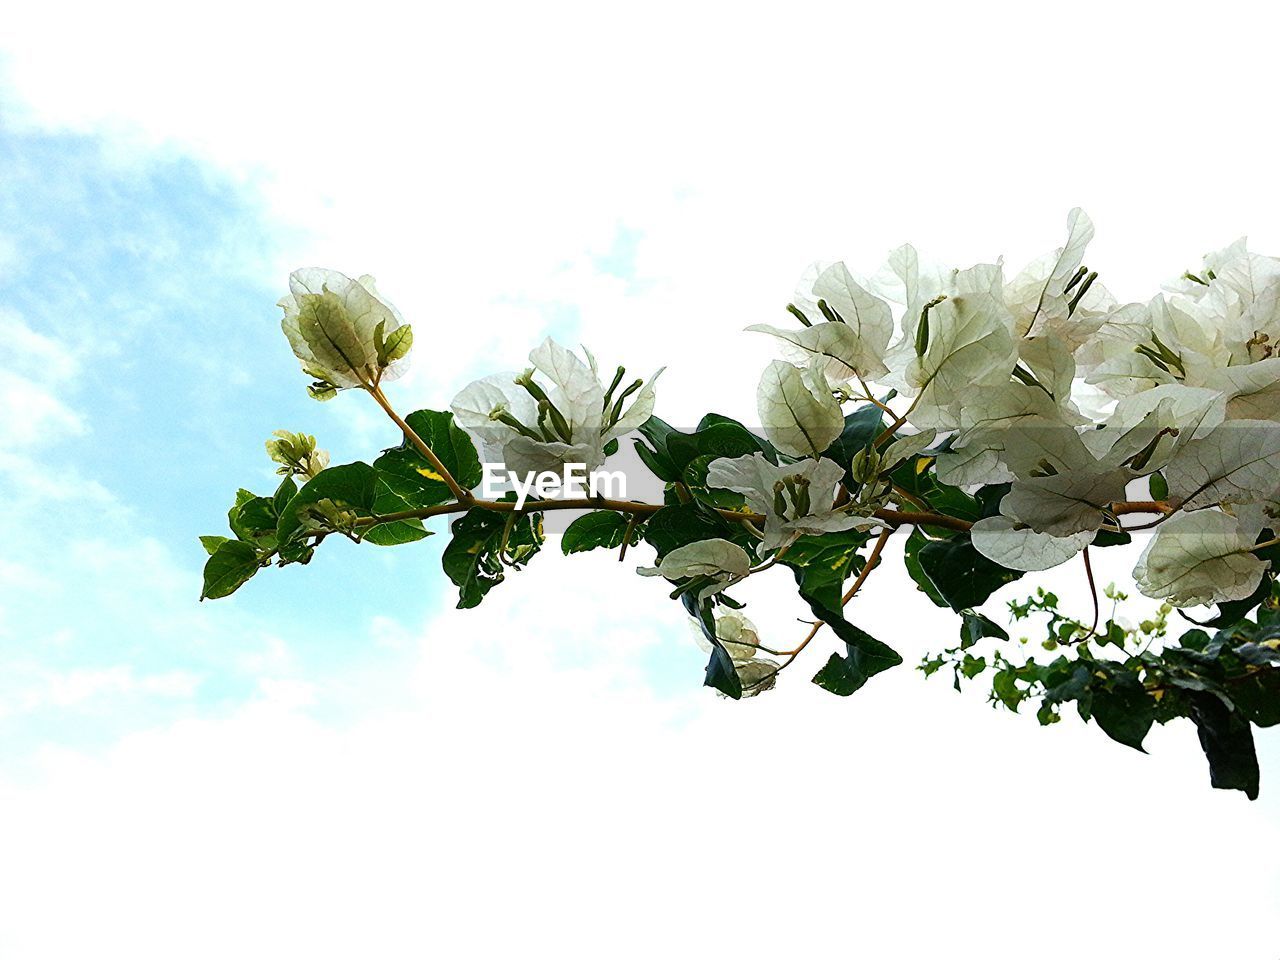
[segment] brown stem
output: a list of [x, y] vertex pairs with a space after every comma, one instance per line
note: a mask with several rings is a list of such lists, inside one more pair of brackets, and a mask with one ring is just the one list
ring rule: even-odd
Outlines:
[[1100, 607], [1098, 594], [1090, 557], [1089, 547], [1085, 546], [1082, 553], [1085, 569], [1092, 599], [1093, 615], [1093, 622], [1084, 640], [1088, 639], [1096, 633], [1100, 617]]
[[463, 489], [430, 447], [419, 435], [392, 407], [378, 384], [374, 383], [366, 388], [369, 393], [401, 430], [406, 439], [410, 441], [431, 465], [433, 469], [448, 487], [455, 498], [463, 504], [471, 504], [475, 499], [470, 492]]

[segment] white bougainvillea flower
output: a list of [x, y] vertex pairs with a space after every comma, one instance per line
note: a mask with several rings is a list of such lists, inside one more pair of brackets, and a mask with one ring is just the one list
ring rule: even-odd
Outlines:
[[1039, 423], [1028, 420], [1018, 426], [1015, 440], [1007, 444], [1001, 456], [1015, 477], [1009, 493], [1001, 500], [1001, 514], [1039, 532], [1061, 537], [1098, 529], [1105, 520], [1111, 503], [1124, 498], [1126, 485], [1139, 474], [1108, 456], [1097, 458], [1074, 430], [1054, 421]]
[[757, 393], [758, 411], [766, 437], [780, 451], [794, 457], [819, 457], [841, 433], [844, 427], [843, 414], [823, 371], [816, 362], [802, 369], [785, 361], [772, 361], [766, 369], [760, 381]]
[[975, 388], [1008, 384], [1018, 358], [1012, 331], [1012, 319], [1001, 303], [985, 292], [953, 296], [932, 305], [918, 325], [913, 356], [906, 367], [904, 392], [917, 398], [911, 419], [917, 426], [950, 429], [958, 425], [961, 403]]
[[647, 382], [638, 380], [622, 388], [625, 371], [620, 366], [608, 388], [601, 382], [594, 357], [586, 351], [586, 362], [548, 337], [528, 355], [532, 366], [524, 372], [492, 375], [470, 383], [455, 398], [450, 406], [459, 425], [482, 446], [487, 460], [500, 460], [510, 470], [522, 475], [557, 470], [566, 463], [582, 463], [588, 471], [598, 468], [606, 458], [604, 446], [644, 423], [652, 415], [655, 399], [655, 383], [663, 370], [657, 371]]
[[1067, 220], [1068, 237], [1064, 246], [1033, 261], [1004, 287], [1004, 302], [1015, 318], [1015, 333], [1020, 338], [1036, 340], [1046, 337], [1065, 342], [1072, 349], [1079, 346], [1101, 324], [1104, 314], [1114, 305], [1114, 301], [1101, 285], [1081, 269], [1085, 251], [1095, 232], [1093, 223], [1083, 210], [1076, 208], [1069, 212]]
[[1280, 487], [1280, 423], [1260, 420], [1231, 420], [1221, 424], [1206, 436], [1182, 445], [1162, 470], [1168, 484], [1170, 503], [1188, 511], [1217, 504], [1250, 503], [1274, 499]]
[[971, 541], [975, 550], [1002, 566], [1015, 570], [1034, 571], [1046, 570], [1060, 565], [1073, 557], [1092, 542], [1097, 531], [1088, 530], [1065, 537], [1058, 537], [1037, 532], [1003, 516], [995, 516], [977, 521], [970, 530]]
[[718, 593], [749, 574], [751, 565], [750, 557], [742, 547], [724, 539], [714, 538], [695, 542], [670, 550], [655, 567], [638, 567], [637, 572], [643, 576], [661, 576], [673, 582], [695, 578], [705, 578], [708, 582], [697, 593], [699, 599]]
[[764, 538], [760, 547], [765, 550], [777, 550], [804, 534], [818, 534], [858, 528], [869, 529], [877, 525], [877, 521], [832, 508], [837, 488], [845, 470], [831, 459], [807, 460], [796, 464], [773, 465], [760, 452], [737, 458], [720, 458], [710, 463], [707, 475], [707, 487], [742, 493], [751, 511], [765, 516]]
[[378, 295], [372, 277], [366, 275], [354, 280], [338, 272], [319, 268], [297, 270], [289, 276], [290, 294], [278, 301], [284, 312], [281, 326], [305, 372], [317, 381], [310, 390], [317, 399], [328, 399], [341, 389], [372, 385], [398, 376], [412, 341], [411, 332], [394, 306]]
[[[772, 688], [779, 665], [776, 661], [760, 655], [760, 640], [757, 628], [747, 617], [735, 610], [725, 610], [716, 617], [715, 626], [716, 638], [732, 660], [741, 685], [743, 698], [753, 696]], [[707, 638], [699, 621], [690, 618], [689, 623], [699, 647], [709, 655], [715, 648]]]
[[959, 485], [1005, 483], [1014, 480], [1014, 475], [1005, 462], [1005, 446], [1020, 444], [1024, 431], [1069, 430], [1089, 421], [1072, 408], [1061, 405], [1042, 388], [1021, 383], [1011, 382], [995, 387], [975, 388], [960, 407], [959, 428], [948, 449], [937, 456], [936, 469], [938, 478], [948, 484]]
[[890, 305], [870, 293], [853, 278], [842, 262], [823, 269], [813, 280], [811, 290], [801, 301], [809, 305], [807, 313], [810, 325], [797, 328], [781, 328], [762, 324], [750, 326], [746, 330], [767, 333], [779, 338], [787, 344], [786, 359], [802, 365], [816, 358], [829, 378], [840, 381], [857, 378], [865, 382], [879, 380], [888, 372], [884, 362], [885, 353], [893, 333], [893, 319]]
[[[725, 610], [716, 617], [716, 637], [735, 663], [748, 661], [756, 657], [759, 652], [760, 639], [758, 630], [752, 621], [737, 610]], [[709, 655], [715, 649], [706, 636], [699, 621], [691, 617], [689, 621], [699, 647]]]
[[1253, 541], [1242, 528], [1237, 518], [1216, 510], [1207, 509], [1175, 515], [1161, 525], [1141, 556], [1133, 572], [1140, 591], [1147, 596], [1168, 601], [1182, 607], [1243, 599], [1254, 593], [1268, 565], [1252, 553]]

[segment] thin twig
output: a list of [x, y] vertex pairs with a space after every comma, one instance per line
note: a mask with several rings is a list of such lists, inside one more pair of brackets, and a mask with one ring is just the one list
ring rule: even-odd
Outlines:
[[464, 490], [430, 447], [404, 419], [393, 408], [383, 393], [379, 385], [375, 383], [365, 388], [386, 413], [400, 428], [403, 434], [427, 460], [443, 482], [447, 485], [456, 500], [464, 504], [471, 504], [475, 499], [469, 491]]
[[[841, 599], [841, 607], [847, 605], [857, 593], [874, 567], [878, 565], [881, 554], [893, 529], [885, 528], [879, 536], [862, 570], [851, 586]], [[824, 621], [819, 620], [813, 624], [809, 633], [794, 650], [788, 652], [788, 658], [775, 672], [779, 672], [795, 660], [814, 638], [824, 625]]]

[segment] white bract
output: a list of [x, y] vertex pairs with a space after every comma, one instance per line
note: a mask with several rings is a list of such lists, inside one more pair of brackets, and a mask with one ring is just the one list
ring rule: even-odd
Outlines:
[[277, 303], [285, 311], [281, 326], [304, 371], [316, 380], [310, 391], [318, 399], [329, 399], [340, 389], [369, 386], [398, 376], [403, 365], [399, 362], [407, 353], [412, 342], [411, 332], [394, 306], [379, 296], [370, 275], [354, 280], [336, 271], [318, 268], [295, 270], [289, 277], [290, 293]]
[[751, 565], [750, 557], [743, 548], [727, 540], [715, 538], [695, 542], [670, 550], [656, 567], [638, 567], [637, 572], [644, 576], [661, 576], [673, 582], [693, 578], [704, 578], [709, 582], [697, 592], [700, 599], [717, 593], [748, 575]]
[[496, 374], [475, 381], [462, 390], [450, 405], [457, 422], [481, 447], [486, 458], [504, 463], [509, 470], [521, 475], [557, 470], [565, 464], [582, 464], [588, 472], [600, 466], [606, 458], [605, 446], [646, 422], [654, 411], [655, 385], [661, 369], [646, 381], [637, 380], [622, 388], [625, 370], [619, 367], [608, 388], [601, 382], [595, 359], [588, 351], [586, 362], [549, 338], [529, 354], [531, 367], [521, 373]]
[[1214, 509], [1176, 515], [1161, 526], [1144, 551], [1133, 573], [1142, 594], [1155, 598], [1166, 599], [1179, 607], [1243, 599], [1254, 593], [1268, 565], [1252, 553], [1253, 541], [1242, 529], [1237, 518]]
[[893, 319], [890, 306], [883, 300], [870, 293], [853, 278], [843, 263], [837, 263], [821, 271], [812, 282], [811, 290], [798, 292], [797, 298], [811, 325], [790, 330], [762, 324], [747, 327], [749, 331], [764, 332], [780, 338], [789, 345], [786, 358], [803, 364], [817, 357], [825, 373], [836, 380], [859, 379], [863, 381], [879, 381], [888, 371], [883, 359], [893, 333]]
[[[743, 689], [743, 696], [754, 696], [771, 688], [779, 666], [777, 662], [767, 657], [760, 656], [760, 640], [758, 629], [746, 616], [735, 610], [722, 610], [715, 619], [715, 632], [717, 640], [731, 659]], [[700, 648], [708, 654], [713, 652], [714, 646], [707, 637], [700, 622], [690, 618], [689, 623]]]
[[1092, 542], [1096, 534], [1095, 530], [1088, 530], [1062, 537], [1037, 532], [1004, 516], [983, 518], [975, 523], [970, 532], [973, 546], [978, 552], [1001, 565], [1014, 570], [1035, 571], [1050, 569], [1069, 560]]
[[765, 550], [777, 550], [802, 535], [835, 532], [856, 528], [869, 529], [877, 524], [874, 520], [832, 507], [838, 485], [845, 473], [842, 467], [830, 459], [806, 460], [796, 464], [774, 465], [763, 454], [756, 453], [738, 458], [722, 458], [712, 461], [708, 468], [707, 487], [743, 493], [748, 509], [765, 517], [764, 538], [760, 546]]
[[759, 385], [757, 395], [759, 417], [766, 436], [777, 449], [793, 457], [819, 457], [842, 432], [844, 425], [843, 414], [819, 363], [812, 363], [803, 369], [785, 361], [774, 361], [766, 368]]

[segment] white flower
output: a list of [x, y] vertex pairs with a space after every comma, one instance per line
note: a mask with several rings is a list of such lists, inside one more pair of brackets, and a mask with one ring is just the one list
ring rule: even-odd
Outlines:
[[398, 376], [401, 371], [397, 361], [405, 356], [412, 342], [411, 331], [394, 306], [379, 297], [371, 275], [354, 280], [332, 269], [309, 268], [292, 272], [289, 281], [291, 293], [278, 301], [284, 312], [281, 326], [305, 372], [317, 381], [310, 390], [317, 399], [329, 399], [340, 389], [368, 386]]
[[655, 397], [654, 386], [661, 369], [646, 382], [638, 380], [624, 387], [622, 381], [625, 371], [619, 367], [608, 389], [600, 381], [595, 360], [588, 351], [587, 363], [549, 337], [528, 355], [532, 367], [521, 373], [495, 374], [472, 383], [459, 393], [450, 406], [459, 425], [483, 447], [486, 458], [500, 461], [517, 474], [555, 470], [567, 463], [582, 463], [589, 472], [605, 462], [604, 446], [641, 425], [652, 415]]
[[[757, 628], [752, 621], [738, 611], [726, 610], [716, 618], [716, 636], [726, 651], [736, 663], [753, 659], [759, 651], [760, 639]], [[698, 619], [690, 618], [689, 623], [695, 634], [696, 641], [701, 649], [710, 655], [714, 647], [706, 637]]]
[[856, 282], [843, 263], [837, 263], [818, 273], [807, 286], [803, 281], [796, 298], [811, 325], [796, 329], [784, 329], [762, 324], [750, 326], [746, 330], [771, 334], [790, 345], [786, 358], [804, 364], [816, 357], [827, 376], [840, 381], [857, 378], [867, 381], [878, 380], [888, 372], [883, 360], [893, 332], [893, 318], [889, 304], [870, 293]]
[[917, 397], [911, 420], [916, 425], [950, 429], [959, 424], [959, 410], [975, 388], [1008, 384], [1018, 359], [1017, 349], [1012, 332], [1013, 319], [1001, 302], [985, 291], [947, 296], [930, 307], [917, 324], [912, 356], [906, 366], [903, 392]]
[[766, 437], [780, 451], [794, 457], [818, 457], [838, 438], [844, 427], [844, 417], [822, 370], [816, 361], [803, 369], [783, 361], [772, 361], [761, 377], [757, 393], [758, 411]]
[[1066, 562], [1091, 543], [1097, 531], [1089, 530], [1063, 537], [1058, 537], [1037, 532], [1003, 516], [983, 518], [976, 522], [970, 531], [972, 545], [977, 552], [1003, 566], [1014, 570], [1033, 571], [1046, 570]]
[[842, 467], [830, 459], [810, 460], [788, 465], [773, 465], [760, 452], [734, 459], [720, 458], [708, 465], [707, 487], [735, 491], [744, 495], [747, 506], [754, 512], [765, 516], [765, 535], [761, 545], [763, 550], [776, 550], [805, 534], [818, 534], [858, 528], [867, 529], [876, 525], [876, 521], [832, 508], [837, 486], [845, 473]]
[[[773, 687], [779, 664], [771, 658], [759, 656], [760, 639], [757, 628], [746, 616], [735, 610], [726, 610], [715, 618], [715, 636], [732, 660], [745, 697], [755, 696]], [[688, 621], [699, 646], [706, 653], [711, 654], [715, 648], [707, 638], [699, 621], [692, 618]]]
[[1242, 599], [1249, 596], [1257, 587], [1268, 565], [1250, 552], [1253, 544], [1236, 518], [1218, 511], [1206, 509], [1174, 516], [1161, 525], [1141, 556], [1133, 573], [1142, 594], [1157, 599], [1166, 599], [1178, 606], [1189, 606]]
[[701, 599], [721, 591], [750, 574], [751, 559], [742, 547], [724, 539], [713, 538], [692, 543], [670, 550], [656, 567], [638, 567], [637, 572], [644, 576], [661, 576], [673, 582], [693, 578], [705, 578], [709, 582], [698, 590], [697, 596]]

